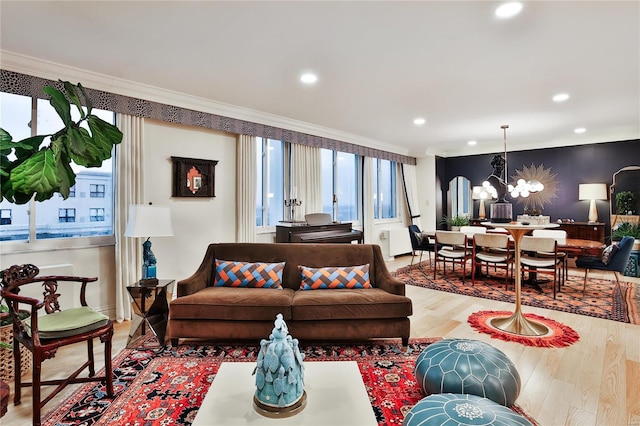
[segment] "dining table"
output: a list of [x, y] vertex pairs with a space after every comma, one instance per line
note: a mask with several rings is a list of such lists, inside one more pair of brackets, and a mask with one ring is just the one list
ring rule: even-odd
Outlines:
[[531, 232], [536, 229], [541, 229], [558, 227], [558, 224], [525, 224], [517, 222], [503, 223], [483, 222], [482, 225], [489, 227], [500, 227], [506, 229], [513, 238], [515, 250], [515, 289], [516, 293], [515, 308], [513, 314], [507, 317], [499, 316], [489, 320], [490, 324], [497, 329], [514, 334], [533, 337], [548, 335], [551, 331], [545, 324], [526, 318], [522, 311], [521, 294], [521, 286], [520, 243], [524, 235]]

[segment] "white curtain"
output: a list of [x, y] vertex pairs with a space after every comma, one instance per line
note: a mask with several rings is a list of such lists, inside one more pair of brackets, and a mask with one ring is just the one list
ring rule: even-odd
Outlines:
[[236, 242], [256, 242], [256, 196], [257, 178], [256, 173], [257, 161], [256, 156], [257, 154], [256, 141], [254, 137], [246, 135], [238, 135], [237, 141], [236, 178], [236, 205], [237, 217]]
[[292, 144], [291, 151], [292, 158], [291, 189], [290, 196], [304, 202], [300, 207], [296, 208], [296, 217], [292, 220], [304, 220], [304, 213], [317, 213], [322, 212], [322, 186], [321, 163], [321, 153], [320, 148], [296, 144]]
[[408, 223], [417, 225], [422, 230], [420, 215], [419, 201], [417, 183], [417, 174], [415, 165], [401, 164], [402, 177], [403, 181], [403, 186], [407, 209]]
[[130, 204], [144, 204], [143, 164], [144, 118], [123, 114], [117, 114], [117, 124], [123, 135], [122, 143], [116, 146], [116, 176], [117, 186], [115, 206], [116, 266], [116, 318], [118, 322], [131, 319], [131, 304], [126, 286], [138, 280], [141, 275], [141, 246], [138, 239], [123, 236], [128, 218], [128, 208]]
[[364, 239], [365, 243], [372, 243], [374, 218], [372, 170], [372, 163], [373, 159], [370, 157], [364, 157], [363, 174], [363, 225]]

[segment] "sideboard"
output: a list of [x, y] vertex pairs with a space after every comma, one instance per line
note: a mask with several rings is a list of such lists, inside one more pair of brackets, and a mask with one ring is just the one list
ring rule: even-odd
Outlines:
[[567, 231], [567, 238], [578, 239], [582, 239], [598, 241], [605, 243], [605, 223], [572, 222], [574, 223], [560, 223], [560, 229]]

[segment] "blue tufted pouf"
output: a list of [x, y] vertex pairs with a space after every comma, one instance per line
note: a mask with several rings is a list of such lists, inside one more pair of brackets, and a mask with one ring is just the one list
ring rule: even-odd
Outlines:
[[403, 421], [403, 426], [408, 426], [475, 425], [520, 426], [534, 426], [529, 420], [505, 407], [490, 400], [473, 395], [468, 395], [446, 393], [431, 395], [422, 399], [408, 412]]
[[442, 393], [469, 394], [487, 398], [500, 404], [510, 407], [515, 403], [520, 391], [520, 377], [513, 363], [503, 352], [483, 342], [465, 339], [447, 339], [431, 344], [416, 359], [415, 374], [418, 384], [426, 395]]

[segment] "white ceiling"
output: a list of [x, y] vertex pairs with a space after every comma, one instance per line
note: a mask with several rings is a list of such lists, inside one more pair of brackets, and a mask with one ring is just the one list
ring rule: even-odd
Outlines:
[[[80, 1], [0, 1], [1, 32], [0, 46], [4, 54], [30, 57], [112, 77], [114, 81], [134, 82], [252, 110], [254, 119], [277, 116], [333, 130], [379, 144], [392, 146], [391, 150], [419, 157], [426, 153], [453, 156], [499, 151], [503, 142], [502, 123], [510, 126], [507, 135], [509, 150], [623, 140], [640, 138], [640, 1], [525, 1], [522, 13], [509, 21], [495, 19], [493, 11], [501, 2], [489, 1], [358, 1], [288, 2]], [[302, 85], [298, 78], [304, 70], [315, 70], [320, 80], [312, 87]], [[550, 98], [559, 91], [572, 95], [565, 103], [554, 103]], [[425, 117], [426, 125], [417, 128], [412, 122], [415, 117]], [[588, 129], [584, 134], [572, 133], [577, 126]], [[469, 139], [478, 141], [475, 147], [466, 146]]]

